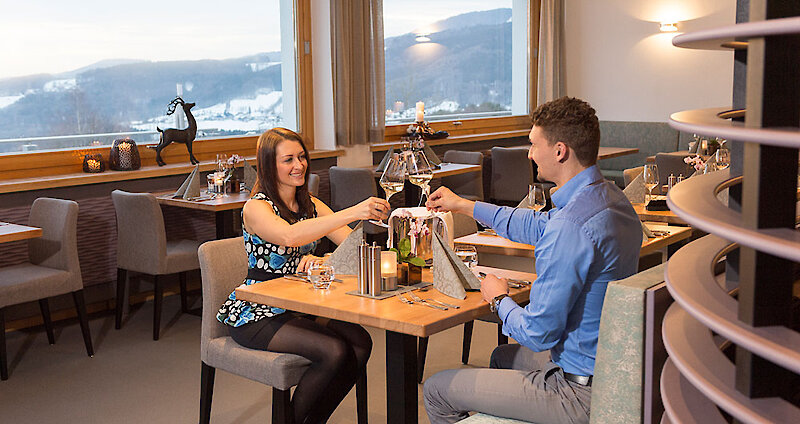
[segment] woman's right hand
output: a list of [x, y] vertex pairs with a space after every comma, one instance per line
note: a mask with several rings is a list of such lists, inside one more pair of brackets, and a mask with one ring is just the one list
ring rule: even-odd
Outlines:
[[353, 220], [370, 220], [368, 219], [381, 220], [387, 218], [391, 208], [388, 202], [384, 199], [375, 197], [371, 197], [349, 208]]

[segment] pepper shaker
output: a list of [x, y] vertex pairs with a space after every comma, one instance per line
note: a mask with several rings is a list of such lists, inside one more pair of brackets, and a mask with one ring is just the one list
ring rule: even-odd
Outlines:
[[369, 253], [368, 257], [369, 261], [368, 274], [369, 272], [369, 294], [373, 296], [379, 296], [381, 293], [382, 282], [381, 275], [381, 248], [373, 241], [373, 245], [368, 247]]
[[358, 273], [357, 277], [358, 283], [358, 292], [361, 294], [370, 294], [370, 290], [369, 257], [370, 253], [368, 244], [362, 240], [361, 244], [358, 247]]

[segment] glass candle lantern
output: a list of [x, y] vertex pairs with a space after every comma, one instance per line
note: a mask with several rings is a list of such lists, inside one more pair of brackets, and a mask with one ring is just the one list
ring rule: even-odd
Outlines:
[[105, 169], [101, 154], [85, 154], [83, 161], [83, 172], [90, 173], [99, 173], [104, 171]]
[[397, 253], [393, 251], [381, 251], [381, 267], [382, 291], [389, 291], [397, 289], [398, 280], [397, 273], [398, 275], [397, 264]]

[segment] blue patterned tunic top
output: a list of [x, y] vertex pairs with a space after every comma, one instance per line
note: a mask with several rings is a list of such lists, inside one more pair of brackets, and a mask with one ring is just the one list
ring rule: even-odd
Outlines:
[[[249, 274], [258, 273], [272, 275], [272, 278], [277, 278], [282, 274], [291, 274], [295, 273], [302, 257], [312, 252], [317, 245], [316, 241], [300, 247], [290, 247], [277, 245], [263, 240], [257, 235], [248, 233], [243, 224], [242, 229], [245, 248], [248, 255], [248, 267]], [[236, 327], [265, 318], [273, 317], [286, 311], [284, 309], [236, 299], [234, 290], [228, 297], [217, 313], [217, 318], [221, 323]], [[267, 201], [271, 206], [276, 215], [280, 216], [279, 210], [275, 204], [262, 193], [257, 193], [251, 199]], [[253, 284], [264, 280], [246, 278], [241, 286]], [[300, 221], [307, 218], [301, 216]], [[316, 217], [316, 210], [313, 216]]]

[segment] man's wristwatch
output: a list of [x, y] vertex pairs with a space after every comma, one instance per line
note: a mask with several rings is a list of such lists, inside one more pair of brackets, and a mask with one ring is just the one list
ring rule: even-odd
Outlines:
[[503, 293], [493, 298], [490, 304], [490, 310], [492, 313], [496, 313], [499, 305], [503, 298], [508, 297], [509, 295], [505, 293]]

